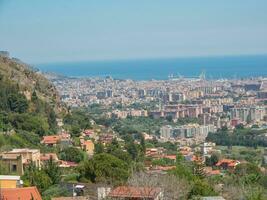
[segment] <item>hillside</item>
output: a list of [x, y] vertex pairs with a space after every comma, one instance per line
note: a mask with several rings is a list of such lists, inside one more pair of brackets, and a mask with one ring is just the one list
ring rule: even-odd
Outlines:
[[59, 96], [54, 86], [42, 75], [28, 65], [16, 59], [8, 57], [10, 56], [0, 54], [0, 149], [14, 147], [24, 147], [35, 146], [39, 144], [40, 137], [43, 135], [51, 134], [57, 131], [57, 126], [56, 119], [64, 113], [65, 107], [61, 105]]
[[18, 84], [19, 90], [26, 96], [27, 100], [31, 100], [33, 91], [35, 91], [38, 97], [48, 103], [55, 108], [55, 111], [60, 112], [61, 108], [58, 94], [55, 87], [41, 74], [32, 68], [28, 65], [18, 60], [19, 59], [10, 58], [6, 56], [0, 56], [0, 75], [5, 79], [10, 81], [14, 84]]

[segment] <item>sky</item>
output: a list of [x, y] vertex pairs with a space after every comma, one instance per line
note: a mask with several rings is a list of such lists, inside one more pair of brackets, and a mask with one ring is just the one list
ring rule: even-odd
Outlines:
[[12, 56], [17, 57], [26, 62], [34, 64], [41, 63], [75, 61], [158, 58], [227, 55], [267, 54], [267, 0], [225, 0], [221, 1], [211, 0], [192, 1], [186, 0], [68, 0], [0, 0], [0, 50], [8, 50]]

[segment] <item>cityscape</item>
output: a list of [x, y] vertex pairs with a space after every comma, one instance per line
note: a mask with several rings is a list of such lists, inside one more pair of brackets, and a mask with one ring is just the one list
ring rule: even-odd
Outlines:
[[261, 0], [246, 2], [240, 0], [219, 2], [208, 0], [197, 2], [137, 0], [133, 2], [119, 1], [37, 1], [0, 1], [0, 200], [267, 200], [267, 52], [266, 27], [267, 21], [266, 2]]

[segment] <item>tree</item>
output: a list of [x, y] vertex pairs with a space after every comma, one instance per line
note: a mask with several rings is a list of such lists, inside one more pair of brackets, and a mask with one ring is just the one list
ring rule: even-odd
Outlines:
[[222, 126], [221, 131], [225, 132], [229, 130], [228, 129], [227, 126]]
[[79, 170], [79, 171], [81, 175], [80, 179], [81, 178], [83, 177], [92, 181], [93, 182], [104, 181], [108, 183], [121, 183], [127, 180], [127, 179], [129, 175], [129, 166], [123, 161], [119, 159], [112, 155], [104, 153], [100, 153], [102, 154], [97, 154], [91, 159], [86, 161], [80, 165]]
[[26, 111], [28, 108], [28, 102], [26, 98], [23, 94], [17, 93], [19, 94], [13, 94], [13, 93], [8, 96], [8, 104], [11, 111], [21, 113], [27, 112]]
[[7, 175], [8, 174], [8, 170], [7, 170], [6, 166], [5, 166], [0, 163], [0, 175]]
[[96, 143], [95, 146], [94, 152], [97, 154], [104, 153], [104, 147], [102, 143]]
[[250, 163], [243, 163], [238, 165], [237, 165], [234, 172], [240, 179], [243, 183], [248, 184], [252, 184], [257, 183], [260, 179], [262, 175], [262, 173], [257, 165]]
[[146, 152], [146, 147], [145, 140], [143, 135], [141, 135], [140, 141], [141, 151], [144, 155]]
[[51, 109], [48, 114], [48, 123], [50, 127], [50, 129], [55, 129], [57, 126], [56, 118], [56, 114], [54, 110], [52, 109]]
[[45, 163], [44, 167], [44, 171], [50, 178], [53, 184], [57, 184], [61, 180], [61, 176], [62, 172], [57, 163], [53, 161], [52, 157], [50, 157], [50, 159]]
[[188, 199], [190, 199], [195, 196], [214, 196], [218, 194], [214, 191], [214, 190], [206, 181], [202, 180], [195, 180], [193, 183], [191, 191], [189, 193]]
[[41, 196], [45, 197], [44, 200], [49, 200], [53, 197], [63, 197], [72, 196], [72, 191], [68, 190], [67, 186], [61, 185], [62, 184], [58, 185], [53, 185], [51, 186], [41, 194], [43, 195]]
[[72, 136], [76, 137], [80, 136], [81, 131], [80, 127], [76, 125], [77, 126], [72, 126], [71, 128], [71, 132], [70, 132]]
[[[79, 109], [80, 110], [72, 110], [72, 113], [67, 114], [64, 118], [64, 124], [70, 127], [74, 127], [73, 126], [80, 128], [78, 129], [86, 129], [91, 127], [90, 118], [89, 114], [84, 111]], [[77, 134], [79, 134], [78, 132]]]
[[36, 186], [41, 192], [45, 191], [52, 183], [52, 181], [48, 175], [46, 174], [44, 170], [40, 170], [33, 162], [31, 162], [26, 169], [25, 173], [22, 178], [24, 180], [24, 184], [32, 186]]
[[36, 171], [33, 173], [33, 177], [32, 179], [33, 181], [31, 185], [34, 186], [35, 186], [42, 192], [44, 191], [51, 186], [52, 182], [50, 178], [43, 170], [38, 170], [40, 171]]
[[31, 97], [32, 102], [36, 103], [38, 101], [38, 97], [36, 91], [34, 90]]
[[174, 161], [168, 158], [162, 158], [160, 159], [156, 159], [152, 160], [152, 164], [158, 166], [170, 166], [174, 165]]
[[202, 179], [205, 177], [204, 169], [204, 165], [201, 163], [199, 163], [195, 162], [194, 165], [193, 174], [199, 178]]
[[244, 129], [244, 125], [242, 124], [238, 124], [238, 126], [237, 124], [235, 128], [238, 129]]
[[126, 147], [127, 151], [131, 156], [133, 160], [136, 160], [138, 157], [138, 150], [136, 146], [133, 141], [129, 143]]
[[186, 179], [187, 181], [191, 181], [195, 179], [195, 176], [193, 174], [193, 167], [192, 163], [187, 162], [184, 160], [180, 160], [176, 162], [176, 169], [172, 171], [170, 171], [172, 172], [170, 173], [174, 175], [180, 179]]
[[256, 129], [260, 127], [258, 126], [260, 125], [254, 124], [250, 127], [253, 129]]
[[170, 115], [166, 117], [166, 119], [168, 122], [172, 122], [173, 121], [173, 117]]
[[124, 161], [129, 164], [132, 162], [131, 156], [130, 156], [128, 152], [126, 152], [121, 149], [115, 149], [114, 151], [110, 152], [110, 154]]
[[120, 146], [116, 138], [114, 138], [113, 140], [112, 138], [112, 142], [107, 146], [107, 148], [106, 152], [109, 153], [110, 153], [116, 150], [116, 149], [120, 149]]
[[68, 147], [64, 149], [60, 152], [60, 159], [67, 161], [75, 162], [77, 163], [81, 162], [84, 158], [84, 156], [83, 152], [79, 149], [78, 149], [75, 147]]
[[9, 120], [14, 128], [31, 132], [33, 132], [38, 133], [41, 128], [44, 132], [49, 130], [49, 126], [47, 122], [46, 118], [40, 115], [35, 116], [35, 115], [28, 113], [19, 114], [17, 113], [13, 113], [9, 115]]
[[219, 159], [218, 155], [214, 154], [212, 154], [211, 157], [207, 157], [205, 163], [207, 166], [214, 166], [219, 160]]

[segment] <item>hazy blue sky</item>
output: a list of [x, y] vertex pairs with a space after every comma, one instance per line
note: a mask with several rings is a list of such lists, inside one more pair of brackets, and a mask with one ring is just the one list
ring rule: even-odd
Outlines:
[[166, 57], [247, 54], [267, 54], [267, 0], [157, 0], [38, 0], [0, 0], [0, 49], [9, 51], [15, 56], [30, 63], [36, 63], [62, 61], [117, 59]]

